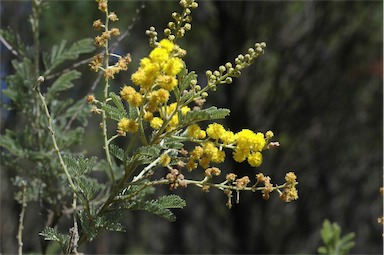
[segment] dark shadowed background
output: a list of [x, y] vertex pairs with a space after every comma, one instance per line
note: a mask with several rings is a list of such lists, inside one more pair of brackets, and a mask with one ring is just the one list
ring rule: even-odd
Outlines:
[[[341, 226], [344, 233], [356, 232], [356, 245], [351, 252], [357, 254], [382, 254], [383, 231], [376, 219], [383, 214], [382, 199], [379, 192], [383, 179], [383, 1], [199, 1], [199, 8], [193, 11], [192, 29], [179, 44], [189, 52], [185, 60], [189, 69], [199, 73], [199, 84], [205, 85], [205, 69], [213, 70], [244, 52], [256, 42], [267, 42], [266, 52], [231, 85], [219, 87], [217, 93], [210, 93], [207, 104], [232, 109], [226, 125], [235, 131], [245, 128], [262, 131], [273, 130], [276, 138], [281, 144], [280, 148], [264, 153], [264, 164], [258, 169], [228, 161], [222, 168], [251, 176], [259, 171], [270, 176], [275, 183], [282, 183], [286, 172], [294, 170], [298, 177], [299, 200], [286, 205], [276, 195], [264, 202], [259, 194], [243, 193], [239, 203], [230, 210], [225, 207], [226, 197], [220, 192], [213, 190], [206, 194], [193, 187], [175, 191], [188, 201], [186, 209], [175, 212], [179, 219], [174, 224], [148, 214], [135, 212], [124, 218], [127, 233], [104, 233], [90, 244], [79, 249], [87, 254], [161, 253], [270, 254], [314, 254], [321, 244], [320, 229], [324, 219], [335, 221]], [[156, 26], [160, 38], [172, 11], [181, 9], [176, 1], [151, 1], [141, 2], [133, 1], [110, 1], [110, 10], [115, 11], [120, 19], [117, 26], [123, 31], [131, 25], [137, 9], [141, 10], [128, 37], [117, 48], [122, 53], [130, 52], [134, 60], [127, 74], [118, 75], [111, 89], [117, 92], [124, 83], [129, 83], [130, 74], [137, 68], [138, 61], [150, 51], [144, 31], [151, 26]], [[50, 1], [42, 16], [41, 29], [42, 49], [47, 49], [64, 38], [69, 42], [96, 35], [91, 26], [93, 21], [101, 16], [94, 1]], [[12, 170], [1, 167], [1, 253], [16, 253], [19, 206], [12, 198], [13, 189], [9, 181]], [[9, 27], [19, 32], [26, 43], [31, 43], [31, 30], [27, 18], [31, 11], [31, 3], [24, 1], [1, 1], [1, 28]], [[32, 204], [27, 209], [24, 242], [24, 252], [39, 252], [38, 234], [44, 224], [38, 213], [38, 208]], [[90, 121], [83, 145], [76, 149], [86, 151], [88, 156], [102, 156], [102, 152], [94, 148], [102, 148], [97, 116]], [[83, 66], [84, 73], [73, 92], [73, 96], [80, 98], [87, 94], [97, 75]], [[9, 62], [14, 56], [1, 44], [1, 77], [13, 73]], [[10, 126], [8, 113], [2, 110], [1, 128]], [[164, 186], [158, 193], [171, 193]], [[145, 8], [139, 8], [145, 2]]]

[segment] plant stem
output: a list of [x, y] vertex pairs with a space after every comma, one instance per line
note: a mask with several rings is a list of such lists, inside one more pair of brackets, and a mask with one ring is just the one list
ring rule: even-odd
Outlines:
[[[109, 146], [107, 130], [107, 116], [105, 110], [103, 110], [102, 113], [102, 122], [101, 124], [102, 128], [102, 132], [104, 143], [104, 148], [106, 156], [107, 161], [109, 166], [109, 173], [112, 180], [113, 185], [115, 185], [116, 184], [114, 175], [112, 161], [109, 150]], [[109, 59], [110, 55], [108, 47], [108, 41], [110, 40], [106, 40], [105, 47], [105, 69], [106, 71], [109, 66]], [[104, 90], [103, 92], [104, 96], [104, 104], [107, 104], [109, 85], [109, 78], [107, 77], [106, 76]], [[109, 15], [108, 6], [106, 10], [105, 31], [107, 32], [109, 29], [108, 25], [109, 23]]]
[[26, 193], [25, 195], [26, 190], [26, 186], [27, 186], [25, 181], [22, 181], [22, 185], [21, 190], [22, 191], [21, 212], [19, 216], [19, 222], [17, 238], [18, 240], [18, 254], [21, 255], [22, 255], [22, 249], [23, 245], [22, 238], [22, 232], [24, 227], [23, 224], [24, 217], [25, 213], [25, 209], [27, 205], [26, 200]]
[[69, 173], [66, 165], [62, 157], [59, 149], [57, 143], [54, 131], [52, 124], [52, 119], [49, 112], [44, 96], [41, 93], [39, 87], [40, 89], [40, 85], [44, 80], [43, 76], [39, 76], [37, 80], [34, 88], [40, 99], [44, 108], [45, 114], [47, 118], [48, 122], [48, 128], [50, 132], [53, 143], [54, 149], [59, 159], [59, 161], [62, 167], [70, 185], [74, 193], [78, 196], [77, 191], [73, 181]]

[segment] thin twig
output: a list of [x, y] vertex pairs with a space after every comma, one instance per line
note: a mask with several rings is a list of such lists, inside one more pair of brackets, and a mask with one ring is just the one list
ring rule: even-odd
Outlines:
[[18, 56], [19, 55], [17, 51], [8, 43], [2, 35], [0, 35], [0, 40], [9, 51], [16, 56]]
[[44, 80], [43, 76], [39, 76], [37, 80], [34, 88], [36, 92], [40, 98], [41, 101], [48, 121], [48, 128], [50, 132], [53, 143], [54, 149], [59, 159], [59, 161], [62, 167], [70, 185], [74, 193], [78, 196], [77, 191], [73, 181], [69, 173], [66, 165], [62, 157], [59, 149], [57, 143], [56, 138], [54, 134], [54, 130], [52, 124], [52, 119], [49, 112], [44, 96], [41, 93], [39, 87], [40, 89], [40, 85]]
[[72, 66], [61, 71], [47, 76], [44, 78], [47, 80], [57, 77], [78, 67], [85, 64], [89, 63], [92, 59], [94, 57], [90, 57], [90, 58], [82, 60], [78, 62], [73, 64]]

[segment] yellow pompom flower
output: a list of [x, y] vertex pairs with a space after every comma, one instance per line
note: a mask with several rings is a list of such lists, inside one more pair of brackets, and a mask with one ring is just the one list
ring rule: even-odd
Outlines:
[[133, 87], [125, 85], [121, 90], [120, 93], [121, 97], [125, 100], [128, 101], [131, 96], [135, 93], [136, 93], [136, 91]]
[[174, 58], [171, 58], [165, 63], [163, 67], [163, 71], [168, 75], [173, 76], [177, 75], [182, 69], [184, 65], [183, 60], [177, 57], [172, 57]]
[[206, 132], [200, 128], [197, 124], [192, 124], [194, 125], [190, 125], [187, 129], [187, 135], [190, 137], [197, 139], [204, 139], [206, 136]]
[[142, 95], [138, 92], [134, 93], [128, 100], [128, 103], [131, 105], [136, 107], [142, 105], [143, 101]]
[[160, 129], [163, 124], [163, 120], [162, 119], [158, 117], [154, 117], [150, 122], [150, 126], [154, 129], [156, 130]]
[[158, 91], [157, 89], [158, 103], [166, 103], [169, 99], [170, 94], [169, 94], [168, 90], [163, 89], [159, 89]]
[[231, 144], [235, 142], [235, 134], [231, 131], [226, 131], [224, 132], [223, 132], [219, 138], [221, 139], [224, 144]]
[[191, 154], [191, 158], [196, 159], [194, 160], [200, 159], [204, 152], [204, 149], [200, 146], [194, 146], [196, 147], [192, 150], [190, 154]]
[[226, 156], [224, 151], [220, 150], [219, 151], [216, 147], [216, 149], [211, 157], [211, 161], [215, 163], [220, 163], [224, 162], [225, 158], [225, 156]]
[[171, 162], [171, 159], [169, 155], [167, 154], [162, 154], [160, 158], [159, 162], [162, 166], [166, 166], [170, 164], [169, 163]]
[[166, 39], [164, 39], [159, 42], [159, 46], [164, 49], [168, 51], [166, 52], [170, 52], [172, 51], [174, 47], [174, 42], [173, 44], [170, 40]]
[[250, 154], [247, 159], [249, 164], [253, 167], [257, 167], [261, 165], [262, 161], [263, 157], [262, 159], [262, 154], [260, 152], [257, 152]]
[[156, 105], [160, 104], [165, 103], [169, 100], [169, 97], [170, 95], [168, 91], [164, 89], [161, 89], [153, 91], [149, 93], [148, 94], [147, 98], [148, 96], [149, 103], [150, 101], [152, 105]]
[[154, 117], [152, 112], [146, 111], [148, 112], [145, 112], [143, 117], [145, 121], [149, 121], [148, 122], [152, 120]]
[[252, 131], [248, 129], [243, 129], [243, 130], [239, 132], [235, 135], [237, 147], [246, 148], [253, 151], [261, 151], [264, 147], [266, 142], [265, 141], [264, 134], [259, 132], [257, 134]]
[[148, 89], [151, 87], [154, 81], [153, 77], [149, 76], [147, 76], [145, 71], [144, 70], [144, 69], [139, 68], [136, 72], [132, 74], [131, 79], [134, 84], [143, 88]]
[[215, 123], [211, 124], [209, 124], [207, 129], [206, 130], [207, 135], [211, 138], [216, 140], [220, 138], [225, 131], [224, 127], [221, 124]]
[[131, 119], [125, 118], [124, 116], [118, 123], [118, 128], [120, 131], [134, 133], [138, 131], [138, 125], [136, 121]]
[[154, 62], [162, 64], [163, 63], [168, 60], [169, 54], [167, 50], [163, 48], [158, 47], [154, 49], [153, 49], [149, 55], [150, 59]]
[[172, 76], [166, 75], [159, 75], [156, 80], [156, 83], [162, 88], [166, 89], [170, 91], [176, 86], [178, 82], [176, 78]]
[[182, 115], [185, 116], [186, 116], [187, 112], [189, 112], [191, 109], [187, 106], [183, 106], [181, 109]]
[[233, 159], [237, 162], [243, 162], [247, 158], [250, 153], [250, 152], [249, 148], [245, 147], [236, 147], [233, 153]]

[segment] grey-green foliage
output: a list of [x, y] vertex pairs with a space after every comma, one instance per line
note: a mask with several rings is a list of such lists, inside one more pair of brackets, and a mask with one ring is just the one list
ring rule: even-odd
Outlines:
[[[27, 182], [27, 201], [36, 201], [53, 211], [54, 223], [62, 216], [62, 207], [66, 202], [66, 198], [71, 195], [69, 187], [61, 166], [53, 149], [53, 143], [48, 128], [48, 123], [42, 105], [33, 88], [39, 75], [49, 78], [41, 85], [50, 113], [58, 145], [62, 153], [70, 155], [70, 149], [75, 145], [81, 143], [89, 114], [89, 110], [84, 105], [84, 100], [75, 101], [71, 98], [62, 97], [61, 94], [74, 86], [73, 82], [81, 77], [81, 73], [72, 68], [63, 70], [59, 68], [61, 64], [71, 65], [82, 53], [89, 53], [93, 51], [92, 39], [83, 39], [67, 47], [64, 41], [57, 45], [53, 46], [49, 53], [42, 51], [45, 69], [41, 70], [36, 57], [32, 52], [33, 45], [27, 46], [20, 42], [18, 35], [12, 31], [0, 29], [0, 34], [8, 41], [17, 57], [11, 63], [14, 68], [14, 73], [5, 77], [6, 89], [2, 90], [3, 95], [11, 100], [7, 103], [2, 103], [1, 107], [12, 112], [14, 122], [5, 121], [5, 132], [0, 136], [1, 158], [1, 163], [9, 176], [13, 178], [16, 188], [20, 179]], [[76, 183], [81, 183], [83, 177], [79, 177]]]
[[321, 254], [336, 255], [342, 255], [346, 254], [355, 246], [355, 242], [353, 241], [355, 237], [355, 233], [351, 232], [344, 236], [341, 236], [341, 228], [336, 222], [332, 223], [327, 219], [323, 221], [323, 226], [321, 230], [321, 235], [324, 245], [318, 248], [318, 252]]
[[178, 196], [173, 194], [173, 195], [164, 196], [154, 200], [144, 201], [135, 201], [127, 204], [127, 209], [134, 210], [143, 210], [162, 217], [170, 221], [175, 221], [176, 217], [170, 209], [177, 208], [181, 208], [185, 207], [186, 204], [184, 200]]
[[64, 251], [67, 249], [70, 237], [67, 235], [60, 233], [55, 229], [50, 227], [47, 227], [39, 234], [44, 237], [44, 240], [49, 241], [53, 241], [58, 242], [62, 250]]

